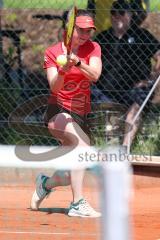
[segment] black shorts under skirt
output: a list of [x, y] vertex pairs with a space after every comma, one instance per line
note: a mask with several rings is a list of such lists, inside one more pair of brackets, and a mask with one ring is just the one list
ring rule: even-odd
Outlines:
[[51, 117], [52, 118], [59, 113], [66, 113], [70, 114], [73, 119], [81, 128], [88, 136], [89, 138], [91, 137], [90, 134], [90, 127], [88, 123], [87, 116], [88, 115], [81, 116], [76, 113], [70, 111], [64, 108], [57, 104], [49, 104], [45, 113], [44, 118], [45, 125], [47, 126], [49, 121], [50, 121]]

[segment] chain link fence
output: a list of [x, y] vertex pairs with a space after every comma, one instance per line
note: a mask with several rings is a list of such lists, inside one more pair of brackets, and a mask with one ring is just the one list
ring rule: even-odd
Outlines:
[[[64, 12], [74, 3], [71, 1], [55, 1], [37, 1], [25, 1], [25, 5], [20, 1], [11, 1], [7, 0], [3, 2], [3, 8], [1, 8], [0, 51], [0, 144], [26, 144], [29, 140], [31, 145], [56, 145], [59, 143], [49, 136], [43, 124], [43, 117], [46, 107], [46, 100], [49, 93], [49, 89], [43, 66], [43, 58], [44, 50], [50, 45], [61, 39], [64, 25]], [[101, 44], [103, 56], [103, 72], [98, 84], [92, 88], [92, 98], [93, 102], [106, 102], [101, 96], [121, 96], [123, 101], [124, 111], [118, 111], [118, 116], [123, 119], [128, 109], [128, 99], [122, 98], [127, 90], [127, 84], [122, 90], [122, 85], [128, 80], [131, 85], [133, 78], [135, 82], [139, 80], [149, 80], [151, 86], [157, 76], [155, 72], [154, 65], [153, 53], [159, 46], [157, 42], [152, 42], [146, 33], [146, 38], [141, 41], [140, 35], [137, 49], [134, 49], [134, 38], [128, 38], [128, 45], [125, 45], [123, 41], [110, 41], [108, 46], [107, 44], [108, 38], [104, 35], [95, 36], [96, 40]], [[148, 107], [144, 112], [143, 120], [132, 146], [132, 153], [143, 154], [160, 155], [159, 145], [160, 143], [160, 88], [158, 85]], [[154, 11], [150, 11], [149, 1], [146, 1], [147, 7], [145, 10], [141, 8], [134, 9], [133, 27], [132, 31], [136, 29], [135, 24], [140, 25], [144, 28], [149, 30], [158, 41], [160, 40], [160, 33], [159, 24], [160, 20], [159, 5], [159, 0], [154, 5], [152, 0], [152, 8]], [[78, 7], [87, 8], [96, 13], [97, 1], [78, 1]], [[17, 109], [24, 113], [22, 118], [17, 118], [16, 123], [17, 129], [14, 128], [14, 123], [10, 121], [12, 114]], [[113, 72], [114, 78], [112, 84], [108, 85], [107, 76]], [[105, 12], [107, 17], [110, 13], [110, 9], [106, 9], [105, 6], [100, 11]], [[141, 69], [145, 72], [145, 76], [140, 79]], [[118, 110], [111, 109], [110, 112], [116, 115]], [[110, 47], [111, 51], [107, 52], [107, 46]], [[148, 62], [149, 57], [151, 58], [151, 66]], [[121, 70], [123, 70], [122, 76], [120, 77]], [[141, 53], [143, 56], [143, 63], [142, 58]]]

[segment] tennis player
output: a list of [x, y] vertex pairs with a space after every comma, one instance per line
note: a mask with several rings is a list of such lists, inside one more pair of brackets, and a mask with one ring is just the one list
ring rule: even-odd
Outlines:
[[[93, 16], [86, 10], [78, 10], [77, 13], [73, 35], [72, 44], [72, 52], [64, 66], [59, 66], [56, 61], [57, 57], [67, 53], [64, 42], [60, 42], [50, 47], [45, 51], [44, 64], [44, 69], [46, 69], [48, 82], [50, 87], [51, 94], [47, 111], [45, 117], [45, 121], [51, 134], [58, 139], [63, 146], [90, 146], [89, 127], [88, 129], [86, 118], [91, 109], [90, 102], [90, 85], [96, 82], [100, 76], [102, 67], [101, 56], [101, 49], [98, 43], [89, 40], [96, 29]], [[51, 177], [46, 176], [43, 174], [37, 175], [36, 185], [36, 189], [32, 197], [31, 204], [31, 210], [38, 210], [40, 204], [43, 200], [51, 191], [51, 190], [58, 186], [62, 186], [71, 184], [71, 187], [73, 195], [73, 199], [69, 209], [68, 216], [89, 217], [99, 217], [102, 215], [93, 209], [83, 196], [82, 189], [84, 174], [84, 170], [78, 170], [74, 171], [61, 173], [59, 170]]]

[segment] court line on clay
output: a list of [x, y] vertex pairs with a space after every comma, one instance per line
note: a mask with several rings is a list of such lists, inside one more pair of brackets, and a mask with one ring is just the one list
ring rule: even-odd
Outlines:
[[[73, 231], [72, 233], [68, 232], [61, 233], [59, 232], [55, 233], [57, 232], [43, 232], [27, 231], [7, 231], [3, 230], [5, 231], [0, 231], [0, 234], [28, 234], [43, 235], [73, 235], [75, 234]], [[90, 236], [96, 236], [99, 234], [94, 233], [88, 234], [90, 233], [78, 233], [76, 231], [76, 235], [77, 234], [79, 235]]]

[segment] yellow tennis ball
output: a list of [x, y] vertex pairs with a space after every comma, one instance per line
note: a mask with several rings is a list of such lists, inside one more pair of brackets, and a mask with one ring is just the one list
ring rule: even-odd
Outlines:
[[59, 65], [63, 66], [67, 63], [67, 59], [66, 55], [59, 55], [56, 60], [56, 61]]

